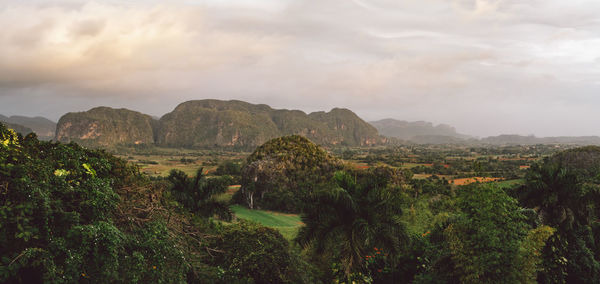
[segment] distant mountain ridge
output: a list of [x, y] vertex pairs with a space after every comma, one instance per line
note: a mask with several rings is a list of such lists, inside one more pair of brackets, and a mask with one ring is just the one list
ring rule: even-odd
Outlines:
[[[449, 137], [463, 139], [467, 139], [471, 136], [457, 133], [455, 128], [446, 124], [441, 124], [434, 126], [432, 123], [423, 121], [410, 122], [401, 120], [391, 119], [389, 118], [376, 121], [368, 122], [378, 130], [380, 134], [388, 137], [392, 137], [404, 140], [428, 140], [427, 136], [434, 136], [430, 139], [437, 137], [437, 141], [443, 137]], [[453, 141], [457, 139], [449, 139]]]
[[48, 140], [53, 138], [57, 124], [49, 119], [42, 117], [30, 117], [14, 115], [9, 117], [0, 115], [0, 122], [4, 122], [9, 127], [24, 135], [33, 132], [37, 134], [40, 139]]
[[255, 147], [273, 138], [293, 134], [302, 135], [321, 145], [369, 146], [384, 143], [386, 139], [379, 136], [375, 128], [361, 119], [350, 110], [336, 108], [328, 112], [316, 112], [308, 114], [298, 110], [273, 109], [265, 104], [252, 104], [242, 101], [196, 100], [182, 103], [171, 112], [166, 114], [157, 121], [150, 116], [129, 110], [100, 107], [84, 112], [65, 114], [59, 121], [56, 132], [56, 139], [63, 142], [74, 141], [87, 145], [108, 146], [119, 144], [152, 144], [176, 147]]
[[[223, 147], [238, 147], [251, 148], [259, 145], [273, 138], [288, 135], [300, 135], [308, 138], [318, 144], [326, 146], [359, 146], [413, 144], [519, 145], [549, 144], [600, 145], [600, 136], [562, 137], [543, 137], [512, 135], [499, 135], [479, 139], [474, 137], [458, 133], [454, 127], [445, 124], [435, 125], [424, 121], [410, 122], [392, 119], [385, 119], [367, 123], [350, 110], [341, 108], [335, 108], [328, 112], [321, 111], [308, 114], [299, 110], [274, 109], [264, 104], [253, 104], [237, 100], [228, 101], [207, 99], [188, 101], [180, 104], [171, 112], [159, 118], [126, 109], [116, 109], [105, 107], [97, 107], [84, 112], [68, 113], [61, 117], [55, 129], [56, 140], [63, 142], [73, 141], [84, 145], [105, 147], [118, 145], [151, 144], [160, 146], [200, 148]], [[10, 122], [17, 121], [31, 125], [31, 121], [36, 121], [49, 129], [53, 122], [40, 117], [30, 118], [15, 116], [10, 118], [0, 115], [0, 121], [8, 122], [8, 126], [24, 134], [37, 131], [34, 127]]]

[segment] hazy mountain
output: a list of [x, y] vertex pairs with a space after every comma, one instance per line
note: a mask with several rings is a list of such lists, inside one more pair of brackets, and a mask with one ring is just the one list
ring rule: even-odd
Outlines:
[[430, 138], [439, 140], [442, 137], [447, 137], [460, 138], [464, 139], [469, 138], [469, 136], [457, 133], [454, 127], [445, 124], [441, 124], [434, 126], [432, 123], [423, 121], [410, 122], [392, 119], [384, 119], [382, 120], [370, 122], [379, 132], [381, 135], [407, 140], [411, 140], [416, 137], [420, 141], [427, 138], [425, 136], [435, 136]]
[[189, 147], [224, 146], [257, 146], [273, 138], [286, 135], [296, 134], [304, 136], [321, 145], [340, 145], [363, 146], [381, 143], [382, 139], [378, 134], [376, 129], [361, 119], [351, 111], [346, 109], [334, 109], [329, 112], [316, 112], [308, 115], [300, 110], [277, 110], [263, 104], [251, 104], [243, 101], [197, 100], [185, 102], [176, 107], [174, 111], [163, 116], [160, 120], [156, 143], [161, 145]]
[[11, 116], [7, 117], [0, 114], [0, 121], [6, 122], [14, 125], [16, 124], [31, 130], [37, 134], [40, 139], [50, 139], [54, 136], [56, 128], [56, 123], [46, 118], [42, 117]]
[[119, 144], [150, 144], [154, 142], [154, 128], [157, 122], [148, 115], [125, 109], [115, 109], [107, 107], [97, 107], [85, 112], [68, 113], [61, 117], [58, 123], [56, 131], [56, 140], [63, 142], [68, 142], [72, 141], [91, 146], [109, 146]]

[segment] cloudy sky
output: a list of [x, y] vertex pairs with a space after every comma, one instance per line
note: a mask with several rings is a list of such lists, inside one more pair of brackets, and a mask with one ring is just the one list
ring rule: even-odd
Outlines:
[[481, 136], [505, 133], [543, 136], [558, 135], [600, 135], [600, 0], [302, 0], [72, 1], [0, 0], [0, 114], [42, 115], [55, 120], [68, 111], [81, 111], [100, 105], [123, 107], [159, 116], [171, 111], [177, 104], [190, 99], [236, 99], [283, 108], [301, 109], [307, 112], [342, 107], [349, 108], [367, 120], [390, 118], [452, 124], [460, 132]]

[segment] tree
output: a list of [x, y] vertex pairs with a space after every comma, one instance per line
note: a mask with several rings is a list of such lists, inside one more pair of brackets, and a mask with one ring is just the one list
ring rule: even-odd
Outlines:
[[334, 252], [334, 256], [341, 264], [344, 277], [349, 280], [352, 273], [366, 273], [366, 255], [375, 248], [391, 255], [397, 254], [407, 238], [405, 228], [400, 219], [402, 212], [399, 194], [385, 185], [380, 185], [373, 175], [368, 176], [358, 183], [352, 175], [342, 171], [335, 173], [333, 180], [333, 187], [315, 192], [309, 205], [301, 217], [305, 225], [300, 229], [296, 241], [305, 248], [311, 246], [319, 253], [329, 250]]
[[257, 207], [274, 210], [289, 212], [300, 212], [305, 202], [304, 197], [310, 194], [313, 188], [319, 184], [328, 181], [336, 170], [341, 168], [341, 163], [320, 147], [304, 137], [296, 135], [290, 135], [273, 139], [258, 147], [247, 159], [242, 171], [241, 191], [238, 191], [242, 198], [236, 197], [237, 200], [244, 200], [248, 207], [253, 208]]
[[229, 183], [229, 177], [225, 177], [206, 179], [203, 173], [203, 168], [199, 168], [194, 178], [188, 178], [186, 174], [179, 170], [172, 170], [167, 178], [172, 184], [171, 190], [176, 200], [181, 203], [184, 207], [193, 212], [206, 217], [210, 217], [216, 215], [225, 220], [231, 220], [232, 214], [227, 203], [216, 199], [215, 196], [225, 192]]

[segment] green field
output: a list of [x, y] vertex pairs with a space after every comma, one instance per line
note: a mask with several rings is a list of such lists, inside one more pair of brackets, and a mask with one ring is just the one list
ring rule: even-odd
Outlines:
[[254, 221], [268, 227], [270, 227], [278, 230], [286, 239], [291, 240], [295, 237], [302, 223], [299, 215], [260, 210], [251, 210], [239, 205], [234, 205], [230, 207], [236, 216], [237, 218]]

